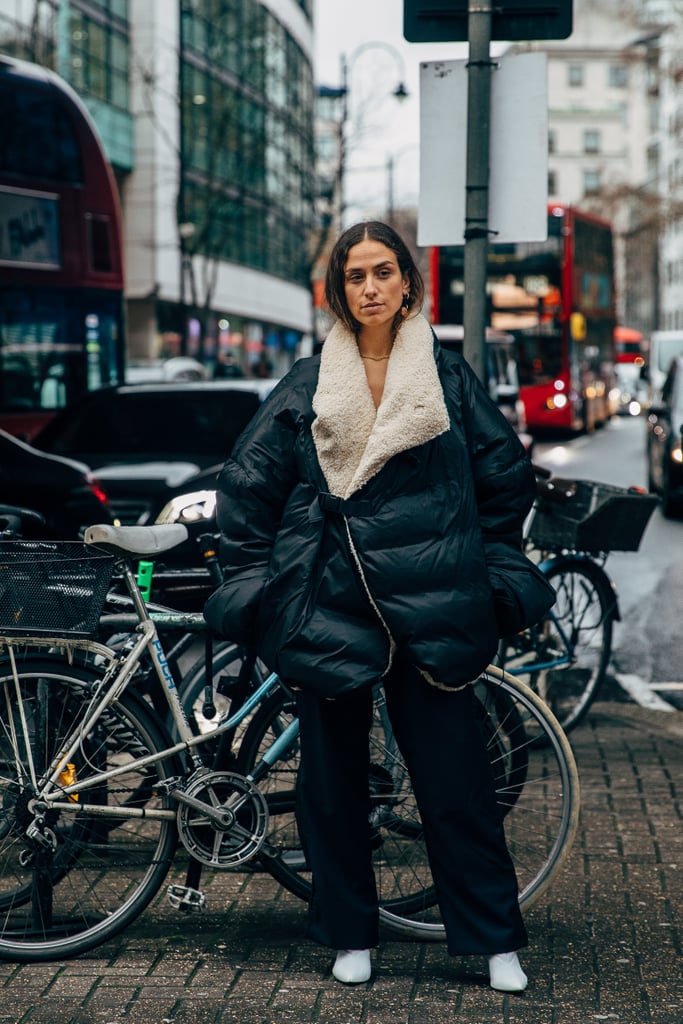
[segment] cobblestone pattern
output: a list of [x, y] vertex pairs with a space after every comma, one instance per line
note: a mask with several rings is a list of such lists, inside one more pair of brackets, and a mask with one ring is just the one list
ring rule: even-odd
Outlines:
[[206, 887], [209, 910], [200, 916], [180, 916], [161, 898], [125, 935], [83, 958], [51, 964], [0, 964], [0, 1024], [309, 1024], [590, 1024], [603, 1021], [623, 1024], [680, 1024], [683, 1020], [682, 896], [683, 892], [683, 717], [680, 712], [648, 712], [630, 705], [600, 704], [572, 737], [582, 782], [581, 826], [574, 849], [548, 895], [526, 913], [531, 945], [522, 958], [531, 982], [523, 996], [498, 995], [488, 987], [483, 958], [448, 958], [443, 945], [397, 941], [386, 935], [376, 953], [373, 981], [356, 987], [342, 987], [330, 977], [331, 954], [305, 939], [305, 907], [264, 874], [216, 874]]

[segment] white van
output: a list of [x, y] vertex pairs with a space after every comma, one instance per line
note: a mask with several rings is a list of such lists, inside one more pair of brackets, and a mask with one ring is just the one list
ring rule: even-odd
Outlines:
[[663, 330], [653, 332], [650, 341], [648, 364], [648, 405], [659, 405], [661, 401], [661, 390], [669, 369], [674, 358], [683, 354], [683, 330]]

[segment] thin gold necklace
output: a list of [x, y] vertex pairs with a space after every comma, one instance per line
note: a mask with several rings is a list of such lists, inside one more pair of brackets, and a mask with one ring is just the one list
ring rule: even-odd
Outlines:
[[360, 353], [362, 359], [374, 361], [380, 361], [389, 360], [391, 353], [385, 355], [379, 356], [365, 355]]

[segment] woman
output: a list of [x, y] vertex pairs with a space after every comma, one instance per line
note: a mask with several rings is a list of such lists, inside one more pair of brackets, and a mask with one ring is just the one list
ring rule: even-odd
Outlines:
[[[382, 679], [394, 732], [409, 769], [423, 824], [450, 953], [488, 955], [492, 987], [520, 992], [528, 983], [515, 951], [528, 944], [487, 757], [470, 686], [494, 655], [499, 636], [538, 620], [554, 600], [552, 591], [521, 551], [521, 526], [534, 498], [535, 478], [520, 442], [461, 356], [441, 351], [421, 309], [424, 285], [407, 247], [390, 226], [369, 221], [346, 230], [332, 250], [326, 280], [326, 300], [337, 319], [319, 355], [296, 363], [246, 429], [219, 478], [218, 515], [225, 583], [206, 604], [206, 619], [218, 633], [255, 647], [262, 659], [295, 689], [302, 733], [297, 818], [313, 877], [309, 935], [338, 951], [332, 974], [344, 983], [367, 981], [371, 972], [370, 949], [378, 943], [378, 915], [368, 819], [368, 735], [372, 712], [371, 685]], [[439, 755], [447, 755], [448, 773], [439, 764]]]

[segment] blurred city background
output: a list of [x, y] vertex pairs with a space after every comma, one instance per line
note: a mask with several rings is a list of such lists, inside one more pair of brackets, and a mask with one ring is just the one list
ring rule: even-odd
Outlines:
[[[20, 167], [16, 150], [3, 150], [0, 208], [3, 268], [26, 269], [52, 257], [31, 247], [25, 230], [20, 256], [10, 228], [11, 182], [28, 192], [45, 190], [49, 162], [62, 160], [58, 193], [69, 175], [59, 120], [43, 106], [44, 123], [28, 122], [26, 111], [11, 114], [4, 92], [12, 87], [10, 57], [32, 62], [63, 77], [90, 114], [114, 175], [121, 212], [121, 232], [99, 194], [100, 215], [91, 214], [91, 241], [122, 274], [124, 303], [81, 309], [81, 323], [89, 322], [90, 341], [111, 357], [97, 369], [91, 360], [91, 379], [115, 380], [123, 370], [112, 351], [122, 345], [129, 364], [186, 355], [212, 369], [228, 351], [246, 372], [265, 352], [263, 363], [279, 374], [323, 337], [328, 324], [320, 309], [320, 282], [328, 249], [340, 226], [362, 217], [384, 217], [415, 240], [419, 160], [419, 61], [464, 56], [462, 44], [415, 45], [404, 42], [402, 0], [366, 4], [297, 0], [0, 0], [2, 124], [18, 116], [34, 146]], [[496, 45], [496, 51], [542, 50], [548, 56], [548, 198], [551, 203], [572, 205], [610, 221], [614, 234], [616, 321], [649, 337], [653, 330], [683, 328], [683, 239], [680, 196], [683, 185], [682, 13], [679, 4], [665, 0], [575, 0], [573, 33], [567, 40]], [[58, 308], [27, 309], [18, 277], [2, 276], [2, 374], [21, 369], [5, 351], [19, 322], [25, 347], [30, 329], [41, 343], [60, 332]], [[50, 215], [47, 198], [32, 206], [25, 197], [20, 219]], [[52, 391], [70, 386], [52, 367]], [[428, 278], [431, 252], [418, 252]], [[86, 164], [77, 171], [87, 179], [95, 170]], [[52, 245], [67, 245], [66, 227]]]

